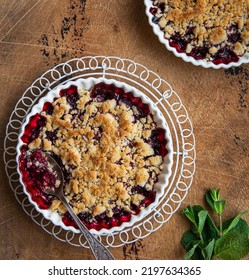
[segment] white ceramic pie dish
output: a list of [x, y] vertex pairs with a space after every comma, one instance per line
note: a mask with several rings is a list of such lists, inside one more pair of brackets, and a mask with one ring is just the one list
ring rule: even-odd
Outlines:
[[153, 24], [152, 18], [153, 20], [153, 16], [150, 11], [150, 8], [153, 7], [152, 2], [151, 0], [144, 0], [144, 2], [146, 9], [145, 11], [148, 18], [148, 22], [152, 27], [154, 33], [158, 38], [161, 43], [164, 44], [167, 49], [168, 50], [174, 53], [174, 55], [182, 59], [186, 62], [189, 62], [196, 66], [201, 66], [205, 68], [209, 68], [218, 69], [222, 68], [227, 69], [231, 67], [235, 67], [239, 66], [244, 63], [249, 63], [249, 53], [247, 53], [240, 57], [238, 62], [232, 62], [228, 64], [220, 63], [222, 64], [217, 64], [217, 65], [209, 61], [201, 60], [203, 59], [197, 60], [195, 59], [191, 56], [189, 56], [185, 53], [179, 53], [174, 47], [170, 46], [169, 41], [169, 40], [164, 38], [164, 33], [160, 28], [158, 24], [154, 23]]
[[154, 207], [158, 204], [160, 199], [164, 195], [166, 187], [167, 188], [173, 162], [173, 149], [171, 136], [165, 119], [160, 111], [148, 97], [141, 92], [126, 84], [112, 79], [98, 78], [88, 78], [86, 79], [79, 79], [75, 81], [70, 81], [63, 85], [58, 85], [54, 90], [49, 91], [47, 95], [40, 99], [36, 105], [32, 107], [31, 111], [27, 116], [21, 127], [18, 139], [16, 161], [17, 159], [17, 169], [24, 192], [27, 196], [30, 202], [36, 209], [40, 213], [47, 219], [51, 221], [54, 225], [59, 226], [66, 230], [70, 230], [79, 234], [79, 230], [71, 226], [66, 226], [62, 221], [62, 216], [57, 213], [50, 210], [46, 210], [40, 209], [37, 203], [33, 201], [23, 182], [21, 173], [19, 167], [20, 148], [24, 144], [21, 138], [24, 132], [26, 126], [29, 122], [31, 117], [35, 114], [41, 112], [45, 102], [53, 102], [54, 98], [59, 97], [60, 90], [68, 88], [70, 85], [74, 85], [78, 87], [78, 89], [84, 89], [89, 90], [96, 84], [102, 82], [109, 84], [113, 84], [117, 87], [121, 87], [127, 92], [132, 92], [136, 97], [140, 97], [144, 103], [148, 104], [151, 112], [158, 127], [164, 128], [166, 132], [164, 137], [167, 139], [167, 143], [166, 147], [169, 153], [164, 157], [163, 169], [161, 173], [158, 177], [158, 182], [153, 186], [156, 191], [156, 197], [154, 202], [144, 209], [137, 215], [132, 215], [132, 216], [129, 222], [123, 222], [120, 226], [107, 229], [102, 229], [98, 231], [94, 229], [89, 230], [93, 233], [99, 235], [106, 234], [110, 234], [116, 231], [121, 231], [126, 227], [130, 227], [148, 215]]

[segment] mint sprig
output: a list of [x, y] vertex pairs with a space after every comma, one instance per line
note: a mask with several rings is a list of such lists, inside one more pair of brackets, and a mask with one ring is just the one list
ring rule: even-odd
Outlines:
[[225, 221], [221, 218], [227, 204], [226, 200], [221, 199], [220, 193], [220, 189], [215, 189], [213, 188], [208, 191], [205, 196], [207, 202], [211, 208], [219, 217], [219, 225], [216, 224], [211, 217], [208, 211], [199, 205], [189, 206], [184, 209], [183, 213], [190, 222], [191, 224], [191, 229], [185, 232], [181, 240], [181, 242], [186, 251], [185, 259], [206, 260], [214, 259], [235, 260], [244, 258], [249, 252], [249, 241], [248, 237], [249, 231], [249, 226], [245, 220], [241, 218], [244, 215], [249, 211], [245, 211], [230, 219]]

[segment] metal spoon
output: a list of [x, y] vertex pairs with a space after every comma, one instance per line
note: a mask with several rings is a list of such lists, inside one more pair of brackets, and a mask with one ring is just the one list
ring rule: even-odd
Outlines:
[[62, 171], [60, 167], [53, 157], [51, 156], [47, 153], [43, 152], [47, 160], [53, 169], [57, 174], [60, 181], [60, 183], [59, 187], [52, 189], [46, 189], [42, 190], [46, 193], [50, 195], [56, 196], [63, 203], [74, 220], [77, 224], [79, 228], [79, 229], [86, 239], [93, 253], [93, 254], [97, 260], [114, 260], [114, 258], [107, 248], [99, 241], [95, 238], [81, 221], [77, 215], [75, 214], [70, 205], [67, 201], [64, 195], [63, 189], [64, 181], [64, 177]]

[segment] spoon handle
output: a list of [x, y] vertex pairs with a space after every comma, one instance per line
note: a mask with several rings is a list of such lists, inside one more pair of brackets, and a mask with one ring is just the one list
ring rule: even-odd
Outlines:
[[79, 229], [85, 237], [94, 255], [97, 260], [114, 260], [114, 258], [107, 248], [92, 235], [86, 227], [81, 221], [78, 217], [74, 212], [64, 196], [62, 195], [58, 195], [58, 197], [61, 201], [66, 207], [68, 211], [74, 220], [77, 224], [79, 228]]

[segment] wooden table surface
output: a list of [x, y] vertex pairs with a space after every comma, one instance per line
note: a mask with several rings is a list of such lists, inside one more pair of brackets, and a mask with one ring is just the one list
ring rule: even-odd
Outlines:
[[[177, 58], [158, 41], [147, 21], [143, 1], [123, 0], [62, 0], [0, 0], [0, 62], [1, 66], [0, 79], [1, 90], [0, 133], [0, 149], [3, 154], [6, 125], [17, 101], [34, 80], [41, 76], [44, 72], [57, 64], [75, 57], [90, 55], [108, 55], [128, 58], [144, 65], [169, 82], [181, 98], [183, 103], [187, 109], [194, 128], [197, 156], [194, 180], [187, 196], [181, 206], [168, 222], [150, 236], [119, 248], [110, 248], [116, 259], [183, 259], [184, 251], [180, 243], [180, 239], [189, 226], [180, 211], [189, 204], [203, 204], [204, 193], [211, 187], [220, 188], [222, 196], [229, 201], [224, 217], [231, 217], [248, 208], [249, 204], [249, 134], [248, 130], [249, 124], [249, 65], [244, 65], [238, 68], [215, 70], [196, 67]], [[1, 161], [0, 172], [0, 259], [93, 259], [90, 251], [61, 242], [47, 233], [32, 221], [17, 202], [8, 182], [3, 161]], [[249, 220], [248, 214], [244, 219]]]

